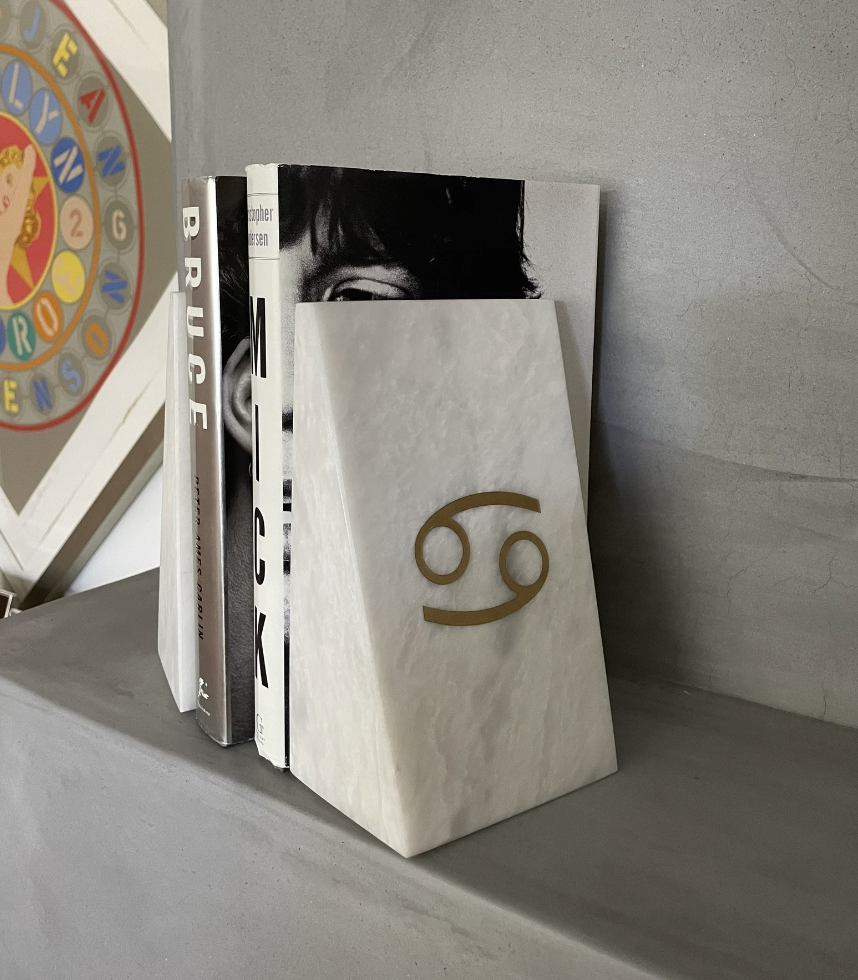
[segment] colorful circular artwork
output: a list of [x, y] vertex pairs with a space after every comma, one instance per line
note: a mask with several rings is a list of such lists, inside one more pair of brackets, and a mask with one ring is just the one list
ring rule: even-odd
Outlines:
[[66, 7], [53, 0], [0, 0], [0, 427], [34, 429], [56, 425], [80, 411], [90, 401], [111, 370], [128, 339], [138, 304], [143, 258], [143, 215], [138, 161], [127, 113], [118, 89], [104, 59]]

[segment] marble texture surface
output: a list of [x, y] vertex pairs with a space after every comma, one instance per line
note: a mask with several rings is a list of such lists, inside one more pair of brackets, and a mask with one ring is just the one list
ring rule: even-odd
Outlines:
[[[312, 789], [403, 855], [413, 855], [544, 802], [616, 771], [616, 761], [589, 548], [554, 305], [548, 301], [401, 301], [358, 304], [300, 304], [296, 316], [296, 394], [292, 556], [293, 628], [290, 662], [291, 771]], [[420, 529], [439, 509], [464, 496], [501, 491], [537, 499], [540, 511], [496, 503], [464, 510], [449, 524], [427, 534], [422, 557], [437, 575], [456, 570], [466, 539], [471, 561], [457, 580], [435, 585], [419, 569], [414, 546]], [[520, 590], [528, 601], [510, 615], [478, 625], [447, 625], [431, 620], [431, 610], [488, 610], [513, 600]], [[547, 564], [533, 540], [513, 542], [506, 555], [507, 577], [499, 562], [506, 540], [521, 530], [540, 539], [548, 556]], [[545, 578], [534, 595], [526, 587]]]

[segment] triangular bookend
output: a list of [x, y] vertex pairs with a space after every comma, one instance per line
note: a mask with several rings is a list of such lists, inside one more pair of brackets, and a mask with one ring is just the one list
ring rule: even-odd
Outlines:
[[296, 318], [290, 701], [291, 771], [308, 786], [402, 855], [414, 855], [590, 783], [616, 771], [615, 751], [585, 519], [554, 304], [540, 299], [300, 304]]

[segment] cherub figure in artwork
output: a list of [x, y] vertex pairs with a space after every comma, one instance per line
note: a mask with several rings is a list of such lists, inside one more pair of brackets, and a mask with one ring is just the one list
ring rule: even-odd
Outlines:
[[23, 151], [15, 145], [0, 149], [0, 309], [12, 309], [17, 305], [11, 297], [9, 283], [10, 270], [14, 268], [28, 284], [32, 285], [30, 269], [26, 257], [26, 249], [38, 238], [41, 227], [41, 219], [35, 208], [37, 192], [33, 179], [36, 166], [36, 153], [32, 146], [27, 146]]

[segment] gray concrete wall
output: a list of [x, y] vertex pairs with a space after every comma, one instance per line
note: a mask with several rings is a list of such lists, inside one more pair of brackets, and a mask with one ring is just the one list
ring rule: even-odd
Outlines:
[[727, 3], [539, 0], [532, 3], [261, 0], [170, 0], [176, 175], [240, 171], [246, 163], [276, 160], [598, 182], [605, 191], [597, 402], [590, 490], [590, 532], [607, 654], [612, 668], [639, 670], [858, 726], [858, 384], [858, 6], [848, 0]]

